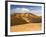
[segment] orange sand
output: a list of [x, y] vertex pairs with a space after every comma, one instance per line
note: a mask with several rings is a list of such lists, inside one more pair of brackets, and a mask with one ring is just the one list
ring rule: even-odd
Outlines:
[[42, 24], [40, 23], [27, 23], [29, 24], [25, 24], [19, 25], [11, 26], [10, 31], [13, 32], [19, 32], [30, 31], [37, 31], [41, 30]]

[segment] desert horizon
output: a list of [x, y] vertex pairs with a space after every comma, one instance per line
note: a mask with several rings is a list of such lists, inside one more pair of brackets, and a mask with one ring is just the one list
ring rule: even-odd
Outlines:
[[[14, 13], [10, 15], [11, 17], [11, 24], [10, 31], [13, 32], [19, 32], [30, 31], [37, 31], [41, 30], [42, 25], [41, 22], [42, 17], [40, 16], [34, 15], [36, 14], [28, 13]], [[32, 30], [32, 29], [33, 29], [34, 30]]]
[[10, 31], [13, 32], [18, 32], [31, 31], [39, 31], [43, 28], [41, 28], [42, 26], [42, 7], [40, 6], [26, 5], [9, 5], [11, 6], [10, 9]]

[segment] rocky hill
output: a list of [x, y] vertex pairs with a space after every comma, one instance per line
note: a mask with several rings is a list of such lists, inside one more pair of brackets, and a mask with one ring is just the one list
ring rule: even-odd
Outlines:
[[31, 13], [27, 13], [29, 12], [25, 13], [15, 13], [11, 14], [11, 26], [16, 25], [24, 24], [29, 23], [41, 23], [42, 18], [41, 20], [41, 18], [43, 17], [35, 15]]

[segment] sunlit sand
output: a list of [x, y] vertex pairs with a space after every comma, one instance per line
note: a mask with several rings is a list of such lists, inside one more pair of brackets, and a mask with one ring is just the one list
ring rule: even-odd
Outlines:
[[31, 31], [40, 31], [42, 28], [41, 29], [42, 25], [41, 23], [28, 23], [28, 24], [16, 25], [10, 27], [10, 31], [13, 32], [20, 32]]

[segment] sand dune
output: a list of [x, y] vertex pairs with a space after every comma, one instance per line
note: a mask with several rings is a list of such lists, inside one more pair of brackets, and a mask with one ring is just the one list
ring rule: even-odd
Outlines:
[[25, 24], [30, 22], [31, 23], [41, 23], [41, 17], [39, 16], [37, 16], [31, 13], [13, 13], [15, 14], [11, 14], [11, 25], [13, 26], [14, 25]]
[[19, 25], [11, 26], [10, 31], [13, 32], [20, 32], [31, 31], [40, 31], [42, 26], [41, 23], [27, 23], [29, 24], [25, 24]]
[[42, 26], [41, 21], [41, 16], [38, 16], [31, 13], [13, 13], [15, 14], [11, 14], [11, 24], [10, 31], [13, 32], [18, 32], [31, 31], [40, 31]]

